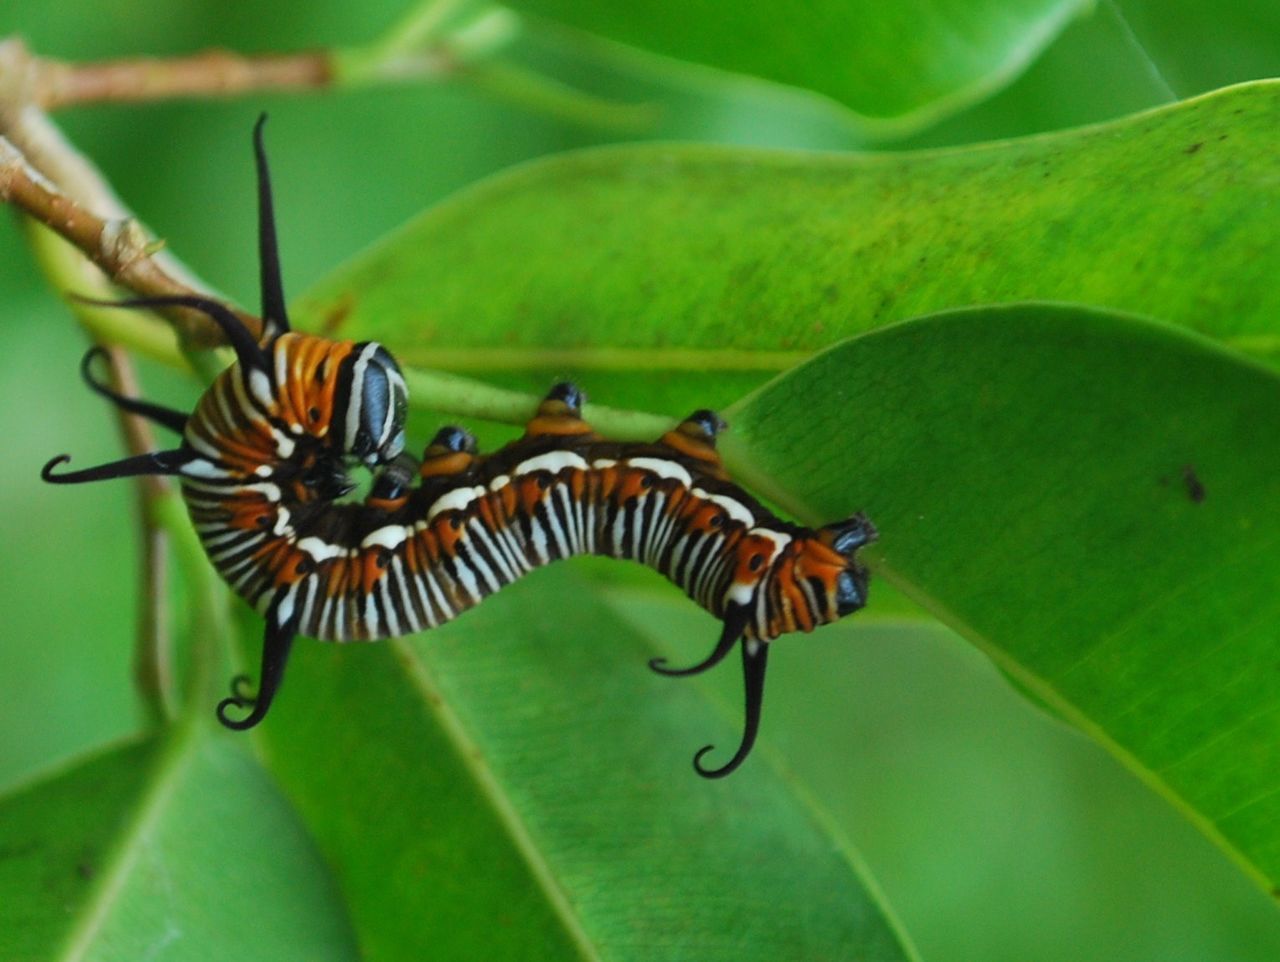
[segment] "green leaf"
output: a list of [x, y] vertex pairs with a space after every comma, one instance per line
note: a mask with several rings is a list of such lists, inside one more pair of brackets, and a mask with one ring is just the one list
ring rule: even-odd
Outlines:
[[350, 960], [358, 957], [342, 905], [308, 837], [268, 777], [228, 736], [179, 728], [168, 743], [152, 740], [113, 749], [0, 799], [0, 955], [9, 962], [75, 960], [207, 959], [213, 945], [219, 958]]
[[[1035, 299], [1076, 301], [1156, 316], [1260, 353], [1276, 352], [1280, 310], [1280, 252], [1273, 213], [1280, 204], [1280, 159], [1274, 144], [1280, 117], [1280, 82], [1240, 87], [1099, 127], [968, 149], [888, 155], [820, 155], [705, 147], [630, 147], [583, 152], [533, 164], [489, 180], [430, 211], [338, 272], [300, 302], [298, 314], [314, 327], [339, 317], [343, 335], [382, 339], [408, 364], [477, 372], [533, 370], [541, 383], [561, 374], [595, 375], [614, 390], [621, 372], [645, 372], [621, 397], [664, 392], [663, 410], [679, 415], [692, 405], [726, 402], [724, 385], [741, 390], [844, 336], [947, 307]], [[613, 393], [597, 399], [622, 405]]]
[[1280, 421], [1280, 385], [1274, 375], [1175, 330], [1079, 308], [1028, 305], [945, 314], [908, 323], [841, 344], [774, 382], [729, 412], [735, 424], [724, 451], [739, 479], [813, 522], [866, 509], [882, 533], [874, 554], [876, 569], [980, 647], [1019, 683], [1095, 738], [1187, 815], [1268, 890], [1280, 879], [1280, 674], [1276, 669], [1275, 626], [1280, 618], [1276, 521], [1280, 498], [1280, 444], [1270, 426]]
[[983, 96], [1018, 73], [1050, 41], [1070, 18], [1088, 7], [1082, 0], [954, 0], [944, 3], [876, 3], [871, 0], [727, 5], [710, 0], [676, 3], [671, 0], [605, 4], [555, 0], [514, 0], [511, 7], [670, 57], [760, 77], [826, 94], [871, 119], [907, 118], [915, 125]]
[[[740, 711], [717, 713], [698, 687], [654, 675], [645, 664], [656, 652], [595, 593], [594, 581], [566, 563], [536, 573], [455, 622], [417, 638], [370, 647], [302, 646], [268, 728], [274, 768], [297, 802], [338, 874], [370, 957], [409, 958], [428, 941], [442, 958], [531, 959], [841, 959], [894, 960], [910, 958], [851, 851], [805, 794], [759, 758], [720, 783], [697, 778], [689, 762], [694, 751], [708, 742], [729, 753], [740, 735]], [[704, 617], [706, 647], [716, 635], [715, 621]]]
[[1149, 55], [1152, 67], [1180, 97], [1248, 80], [1280, 75], [1280, 7], [1269, 0], [1237, 0], [1229, 4], [1206, 3], [1202, 0], [1116, 0], [1116, 8], [1132, 31], [1134, 40]]

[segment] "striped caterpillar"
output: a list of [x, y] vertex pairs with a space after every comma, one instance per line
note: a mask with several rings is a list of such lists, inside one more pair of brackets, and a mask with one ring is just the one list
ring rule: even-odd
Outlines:
[[[263, 117], [255, 128], [263, 332], [260, 340], [222, 303], [196, 296], [135, 298], [108, 304], [132, 307], [185, 306], [202, 312], [219, 326], [237, 355], [188, 414], [115, 392], [93, 376], [96, 348], [85, 355], [81, 375], [92, 389], [126, 411], [141, 415], [182, 436], [180, 446], [77, 471], [55, 471], [69, 456], [52, 458], [41, 473], [48, 483], [77, 483], [149, 474], [177, 476], [195, 529], [220, 576], [266, 618], [258, 691], [251, 693], [247, 676], [236, 677], [216, 713], [226, 727], [243, 731], [264, 720], [281, 681], [295, 635], [339, 642], [393, 637], [441, 625], [534, 568], [572, 555], [591, 554], [638, 561], [660, 572], [724, 624], [715, 648], [698, 664], [674, 669], [657, 657], [649, 665], [666, 676], [693, 675], [715, 666], [741, 641], [745, 696], [745, 729], [735, 754], [718, 769], [703, 766], [708, 744], [694, 755], [694, 767], [703, 777], [724, 777], [746, 759], [758, 731], [769, 642], [783, 634], [827, 624], [865, 605], [868, 574], [854, 554], [876, 534], [862, 514], [814, 530], [782, 521], [728, 479], [714, 446], [724, 422], [711, 411], [698, 410], [652, 444], [602, 440], [581, 417], [582, 393], [569, 382], [554, 386], [519, 439], [485, 456], [468, 433], [457, 427], [442, 428], [418, 460], [405, 451], [406, 386], [394, 358], [378, 343], [334, 340], [290, 330], [279, 268], [269, 174], [262, 136]], [[336, 501], [354, 488], [349, 472], [359, 464], [374, 473], [368, 496], [359, 504]]]

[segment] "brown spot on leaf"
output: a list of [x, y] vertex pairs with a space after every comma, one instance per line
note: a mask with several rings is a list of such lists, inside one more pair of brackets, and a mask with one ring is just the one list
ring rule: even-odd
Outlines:
[[1185, 465], [1182, 470], [1182, 477], [1187, 494], [1191, 501], [1198, 504], [1204, 501], [1206, 494], [1206, 489], [1195, 473], [1193, 466]]
[[1196, 142], [1185, 148], [1183, 152], [1188, 155], [1196, 154], [1203, 146], [1203, 141], [1200, 142]]

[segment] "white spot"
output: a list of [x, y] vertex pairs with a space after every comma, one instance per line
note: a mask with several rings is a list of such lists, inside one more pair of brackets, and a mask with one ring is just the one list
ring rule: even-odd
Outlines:
[[588, 463], [580, 456], [572, 452], [564, 451], [553, 451], [526, 460], [517, 465], [514, 472], [517, 476], [538, 471], [548, 471], [552, 473], [557, 473], [564, 468], [573, 467], [582, 470], [588, 469]]
[[601, 458], [592, 462], [592, 467], [596, 469], [601, 470], [615, 466], [618, 461], [611, 459]]
[[627, 464], [632, 467], [648, 471], [661, 477], [679, 481], [687, 487], [692, 486], [692, 478], [684, 467], [672, 461], [655, 458], [640, 457], [628, 459]]
[[254, 472], [255, 476], [263, 478], [270, 477], [272, 473], [272, 467], [266, 463], [257, 467]]
[[294, 610], [296, 597], [299, 586], [302, 582], [295, 582], [288, 590], [280, 601], [277, 607], [277, 623], [282, 626], [290, 620]]
[[471, 502], [485, 494], [484, 487], [477, 486], [473, 487], [461, 487], [448, 492], [443, 495], [434, 502], [428, 510], [426, 519], [429, 524], [441, 512], [451, 510], [461, 510], [467, 507]]
[[229, 477], [228, 472], [203, 459], [192, 459], [183, 466], [182, 472], [192, 477], [211, 479], [223, 479]]
[[693, 488], [691, 492], [694, 496], [713, 503], [723, 508], [732, 519], [750, 527], [754, 524], [755, 519], [751, 512], [738, 501], [723, 495], [715, 495], [698, 488]]
[[328, 543], [317, 537], [312, 536], [298, 540], [297, 548], [307, 554], [316, 562], [323, 562], [334, 558], [343, 556], [345, 552], [343, 548]]
[[[288, 459], [293, 455], [296, 445], [294, 441], [282, 433], [277, 428], [272, 427], [272, 435], [275, 443], [277, 455], [283, 459]], [[297, 425], [293, 426], [294, 433], [301, 433], [300, 429]]]
[[251, 368], [248, 374], [249, 389], [262, 407], [267, 410], [275, 410], [275, 400], [271, 392], [270, 381], [266, 373], [257, 368]]
[[273, 528], [273, 534], [277, 536], [283, 536], [291, 532], [290, 522], [291, 518], [287, 509], [281, 506], [277, 510], [276, 522]]
[[510, 481], [510, 476], [504, 474], [496, 477], [489, 483], [489, 490], [492, 492], [497, 492], [506, 486]]
[[393, 550], [403, 543], [408, 535], [408, 530], [405, 526], [395, 525], [388, 525], [373, 531], [362, 540], [361, 547], [365, 548], [380, 546], [388, 550]]
[[735, 582], [730, 585], [725, 597], [727, 601], [735, 603], [741, 606], [746, 606], [751, 602], [753, 594], [753, 587], [752, 585]]

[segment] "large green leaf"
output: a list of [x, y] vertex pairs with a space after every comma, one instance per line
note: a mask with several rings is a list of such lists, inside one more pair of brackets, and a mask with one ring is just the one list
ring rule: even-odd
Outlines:
[[[274, 767], [336, 868], [368, 958], [414, 958], [425, 943], [441, 958], [532, 959], [832, 959], [895, 960], [909, 957], [849, 848], [805, 795], [757, 757], [732, 778], [708, 783], [689, 766], [692, 752], [710, 741], [731, 752], [741, 721], [718, 713], [697, 687], [656, 676], [645, 665], [655, 652], [638, 632], [595, 595], [593, 581], [560, 564], [504, 591], [460, 620], [416, 639], [368, 647], [300, 646], [288, 686], [264, 730]], [[704, 648], [715, 638], [716, 624], [707, 618]]]
[[604, 4], [557, 0], [513, 0], [510, 6], [671, 57], [774, 80], [826, 94], [870, 118], [899, 118], [916, 113], [919, 121], [983, 96], [1021, 70], [1057, 33], [1072, 16], [1088, 7], [1080, 0], [957, 0], [884, 4], [866, 0], [824, 0], [806, 3], [748, 3], [729, 6], [710, 0], [677, 3], [670, 0]]
[[167, 742], [139, 742], [81, 761], [54, 776], [0, 798], [0, 955], [8, 962], [164, 959], [352, 960], [358, 957], [342, 904], [309, 839], [267, 775], [230, 739], [199, 726], [176, 730]]
[[875, 568], [991, 655], [1019, 684], [1097, 739], [1184, 812], [1269, 890], [1280, 878], [1280, 673], [1276, 672], [1280, 568], [1280, 445], [1271, 426], [1280, 422], [1280, 384], [1275, 376], [1196, 337], [1079, 308], [1023, 306], [953, 313], [911, 322], [844, 343], [774, 382], [729, 412], [736, 426], [724, 449], [739, 477], [809, 520], [825, 520], [864, 507], [882, 531]]
[[1150, 58], [1151, 69], [1181, 97], [1233, 83], [1280, 75], [1280, 7], [1271, 0], [1236, 0], [1228, 5], [1196, 0], [1117, 0], [1116, 8], [1132, 31], [1135, 45]]
[[967, 149], [888, 155], [820, 155], [703, 147], [629, 147], [586, 152], [536, 163], [488, 181], [429, 212], [327, 280], [298, 306], [311, 325], [340, 317], [344, 335], [378, 337], [409, 363], [476, 371], [520, 368], [563, 373], [646, 371], [644, 387], [654, 392], [653, 370], [678, 375], [668, 411], [698, 401], [720, 403], [725, 384], [750, 385], [841, 337], [947, 307], [1032, 299], [1072, 300], [1156, 316], [1260, 352], [1274, 350], [1280, 307], [1280, 255], [1274, 211], [1280, 203], [1280, 159], [1274, 140], [1280, 121], [1280, 82], [1250, 84], [1099, 127]]

